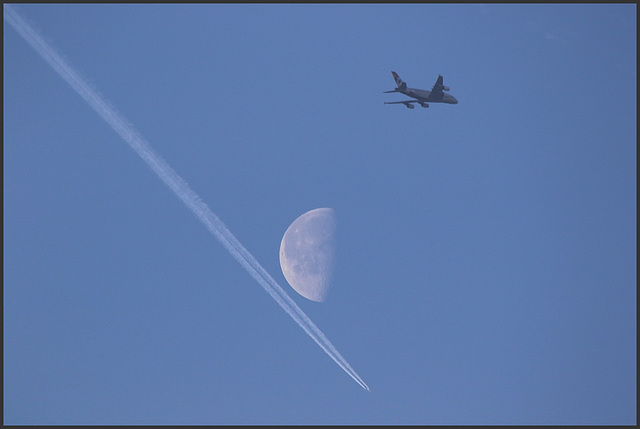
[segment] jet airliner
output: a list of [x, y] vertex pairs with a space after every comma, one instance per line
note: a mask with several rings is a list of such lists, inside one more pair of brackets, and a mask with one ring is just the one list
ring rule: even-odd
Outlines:
[[405, 82], [400, 78], [396, 72], [391, 71], [397, 86], [394, 90], [383, 92], [386, 93], [390, 93], [399, 92], [415, 99], [411, 100], [392, 102], [383, 102], [386, 104], [404, 104], [407, 108], [412, 109], [416, 106], [411, 103], [418, 103], [424, 108], [428, 108], [429, 106], [428, 102], [433, 103], [457, 104], [458, 100], [451, 95], [444, 92], [451, 89], [447, 86], [443, 86], [443, 78], [440, 74], [431, 91], [412, 88], [408, 88]]

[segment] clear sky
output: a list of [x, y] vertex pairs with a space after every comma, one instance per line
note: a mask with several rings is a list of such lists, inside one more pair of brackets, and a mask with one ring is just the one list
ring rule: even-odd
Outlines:
[[[372, 389], [365, 392], [311, 340], [86, 102], [4, 21], [4, 241], [4, 424], [636, 424], [636, 125], [637, 108], [636, 5], [463, 5], [20, 5], [15, 8], [62, 56], [148, 140], [312, 319]], [[279, 243], [288, 226], [301, 214], [319, 207], [333, 207], [338, 220], [336, 272], [328, 301], [319, 304], [301, 297], [286, 282], [279, 267]], [[411, 109], [382, 103], [407, 97], [383, 92], [394, 88], [393, 69], [412, 87], [430, 89], [440, 73], [460, 104]]]

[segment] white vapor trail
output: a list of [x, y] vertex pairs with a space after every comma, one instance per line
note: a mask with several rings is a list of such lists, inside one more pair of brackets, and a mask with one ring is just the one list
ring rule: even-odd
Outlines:
[[152, 149], [147, 141], [113, 108], [82, 79], [60, 56], [50, 45], [46, 43], [28, 23], [10, 6], [4, 4], [4, 18], [37, 52], [98, 114], [104, 121], [114, 129], [191, 211], [247, 271], [318, 345], [351, 377], [363, 388], [369, 392], [369, 387], [352, 368], [325, 336], [251, 254], [235, 237], [184, 180], [169, 166], [167, 162]]

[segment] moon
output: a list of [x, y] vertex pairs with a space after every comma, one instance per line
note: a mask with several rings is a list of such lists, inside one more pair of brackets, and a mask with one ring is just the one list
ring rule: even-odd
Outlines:
[[282, 239], [280, 247], [280, 263], [283, 274], [287, 281], [294, 290], [307, 299], [318, 302], [325, 301], [331, 285], [334, 264], [336, 219], [334, 210], [330, 208], [319, 208], [307, 212], [296, 219], [287, 229]]

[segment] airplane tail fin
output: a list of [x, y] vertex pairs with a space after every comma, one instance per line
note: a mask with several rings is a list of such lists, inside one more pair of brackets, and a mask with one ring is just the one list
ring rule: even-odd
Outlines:
[[403, 81], [402, 80], [396, 72], [393, 71], [391, 72], [393, 76], [397, 86], [396, 90], [406, 90], [407, 86], [405, 82]]

